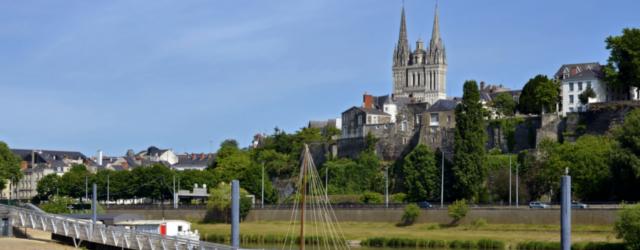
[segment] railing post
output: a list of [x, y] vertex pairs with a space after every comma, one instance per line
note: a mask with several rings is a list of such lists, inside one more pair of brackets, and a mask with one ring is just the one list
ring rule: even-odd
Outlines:
[[239, 193], [240, 193], [239, 180], [232, 180], [231, 184], [231, 227], [232, 249], [239, 249], [239, 217], [240, 197]]
[[568, 175], [568, 170], [566, 170], [564, 175], [561, 180], [562, 185], [561, 204], [561, 244], [562, 250], [571, 250], [571, 176]]

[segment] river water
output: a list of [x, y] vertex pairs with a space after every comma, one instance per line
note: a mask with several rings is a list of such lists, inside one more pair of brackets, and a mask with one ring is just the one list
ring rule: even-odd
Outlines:
[[[300, 248], [296, 245], [291, 247], [283, 247], [283, 245], [268, 245], [248, 244], [243, 244], [240, 248], [247, 249], [253, 249], [276, 250], [297, 250]], [[381, 248], [361, 247], [353, 247], [350, 249], [359, 250], [416, 250], [416, 248]], [[306, 247], [305, 245], [305, 250], [324, 250], [326, 249], [315, 246], [311, 245], [307, 245]], [[441, 250], [434, 248], [430, 248], [430, 250]]]

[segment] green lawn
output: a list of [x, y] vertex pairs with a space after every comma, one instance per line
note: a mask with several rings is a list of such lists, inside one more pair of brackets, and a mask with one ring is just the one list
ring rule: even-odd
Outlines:
[[[340, 226], [347, 240], [363, 240], [369, 237], [389, 237], [412, 238], [440, 240], [468, 240], [491, 239], [504, 241], [508, 245], [514, 245], [519, 242], [526, 241], [560, 241], [560, 227], [556, 225], [492, 224], [475, 227], [471, 225], [463, 225], [455, 227], [442, 227], [436, 224], [417, 224], [405, 227], [398, 227], [391, 223], [359, 222], [342, 222]], [[574, 225], [572, 237], [573, 242], [618, 242], [611, 226], [589, 225]], [[249, 222], [241, 224], [241, 234], [254, 235], [286, 235], [290, 226], [289, 222], [278, 221], [270, 222]], [[193, 227], [199, 230], [202, 237], [205, 238], [209, 235], [228, 235], [230, 231], [230, 224], [212, 224], [194, 223]], [[313, 235], [313, 228], [307, 228], [308, 235]], [[299, 226], [293, 225], [292, 231], [296, 232]]]

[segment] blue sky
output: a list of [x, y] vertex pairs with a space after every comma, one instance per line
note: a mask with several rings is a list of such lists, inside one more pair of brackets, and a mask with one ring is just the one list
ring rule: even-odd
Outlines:
[[[391, 91], [391, 57], [398, 35], [401, 0], [383, 0], [262, 1], [256, 0], [213, 1], [207, 0], [179, 1], [18, 1], [0, 0], [0, 118], [0, 139], [17, 148], [78, 150], [90, 155], [100, 148], [110, 155], [122, 155], [129, 149], [140, 150], [152, 145], [184, 152], [206, 152], [226, 138], [235, 138], [243, 145], [247, 145], [255, 133], [270, 132], [277, 126], [291, 132], [305, 126], [308, 120], [334, 118], [351, 106], [359, 105], [364, 91], [383, 96]], [[440, 0], [441, 31], [448, 55], [448, 96], [460, 96], [463, 80], [472, 79], [519, 88], [530, 78], [539, 73], [552, 75], [562, 63], [605, 62], [608, 56], [604, 41], [607, 36], [620, 34], [623, 27], [640, 27], [640, 0], [605, 1], [587, 0], [556, 1], [468, 0]], [[406, 0], [407, 22], [412, 48], [418, 37], [430, 39], [435, 0]]]

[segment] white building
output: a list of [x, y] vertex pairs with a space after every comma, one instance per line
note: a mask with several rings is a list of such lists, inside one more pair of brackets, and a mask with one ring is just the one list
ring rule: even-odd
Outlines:
[[[568, 64], [562, 65], [560, 69], [556, 72], [555, 78], [561, 82], [561, 106], [560, 113], [564, 116], [568, 113], [587, 111], [589, 103], [596, 103], [631, 99], [633, 100], [638, 98], [633, 93], [638, 91], [617, 91], [611, 90], [603, 80], [602, 66], [598, 63], [582, 63], [580, 64]], [[583, 104], [580, 102], [579, 95], [589, 88], [594, 89], [595, 97], [589, 98], [587, 103]]]

